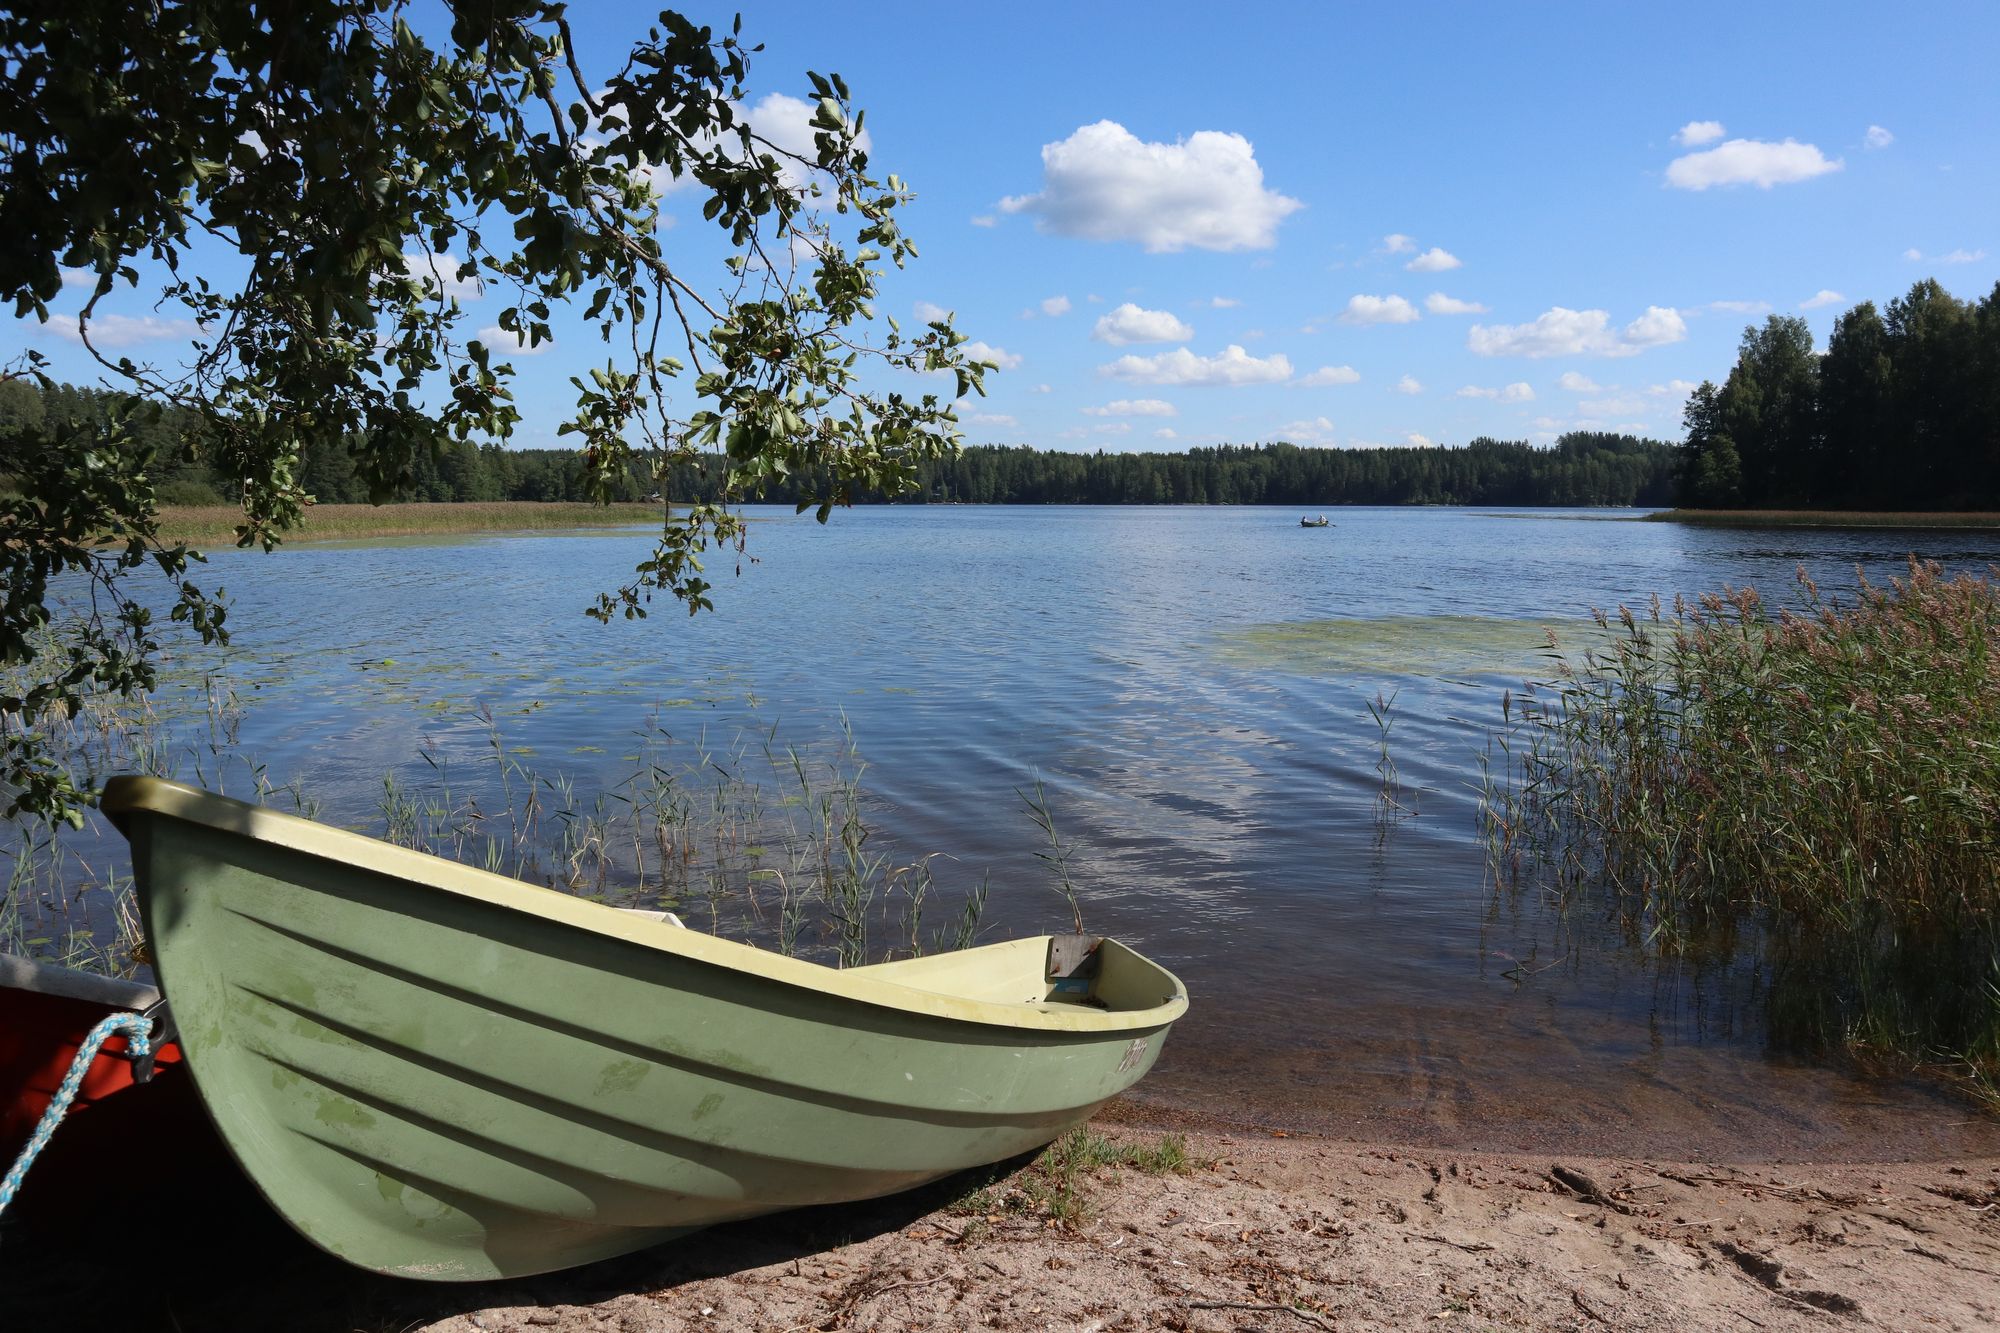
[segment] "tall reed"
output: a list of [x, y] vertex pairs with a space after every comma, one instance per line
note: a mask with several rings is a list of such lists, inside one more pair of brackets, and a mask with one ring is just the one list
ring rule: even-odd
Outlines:
[[1754, 948], [1765, 968], [1771, 1037], [1782, 1045], [1839, 1046], [1875, 1059], [1952, 1067], [1991, 1092], [2000, 1081], [2000, 588], [1988, 576], [1947, 577], [1938, 565], [1916, 562], [1884, 588], [1862, 581], [1850, 602], [1827, 596], [1800, 570], [1794, 606], [1773, 610], [1753, 588], [1595, 617], [1608, 642], [1572, 656], [1551, 638], [1555, 680], [1503, 701], [1503, 774], [1488, 777], [1484, 807], [1490, 862], [1502, 877], [1543, 887], [1565, 906], [1604, 901], [1631, 942], [1669, 954], [1706, 946]]
[[[934, 854], [891, 856], [875, 833], [862, 780], [867, 767], [844, 718], [833, 745], [779, 746], [774, 732], [740, 732], [725, 746], [674, 737], [655, 715], [636, 732], [632, 770], [599, 790], [583, 791], [569, 773], [537, 771], [510, 745], [490, 708], [475, 712], [485, 732], [484, 758], [452, 760], [428, 742], [419, 749], [420, 770], [385, 773], [377, 800], [380, 835], [395, 843], [617, 906], [674, 910], [692, 926], [844, 967], [975, 943], [989, 897], [985, 878], [961, 890], [939, 885]], [[130, 973], [144, 962], [123, 842], [94, 817], [80, 830], [16, 823], [0, 854], [0, 948], [100, 971]], [[316, 816], [319, 804], [302, 782], [280, 785], [237, 742], [242, 711], [225, 677], [206, 676], [170, 725], [147, 699], [91, 701], [77, 716], [37, 720], [59, 738], [80, 786], [95, 787], [111, 772], [144, 772]], [[1036, 822], [1066, 860], [1044, 801]], [[925, 912], [941, 908], [950, 914], [943, 925], [926, 926]], [[1064, 872], [1073, 916], [1081, 916]]]

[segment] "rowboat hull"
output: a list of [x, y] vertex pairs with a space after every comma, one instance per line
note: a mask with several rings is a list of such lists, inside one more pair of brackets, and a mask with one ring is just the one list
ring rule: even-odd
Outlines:
[[1093, 1006], [1051, 1000], [1041, 939], [838, 973], [164, 782], [117, 779], [104, 804], [132, 840], [141, 907], [193, 1080], [225, 1143], [274, 1208], [316, 1245], [369, 1270], [424, 1279], [473, 1280], [551, 1271], [640, 1248], [693, 1229], [778, 1209], [879, 1196], [1032, 1149], [1058, 1136], [1147, 1072], [1186, 999], [1173, 976], [1113, 941], [1102, 945]]

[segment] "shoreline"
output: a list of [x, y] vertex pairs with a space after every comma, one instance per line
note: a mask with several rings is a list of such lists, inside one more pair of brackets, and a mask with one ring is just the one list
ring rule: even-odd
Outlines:
[[1979, 530], [2000, 529], [2000, 513], [1977, 511], [1936, 512], [1910, 511], [1753, 510], [1670, 509], [1643, 516], [1639, 521], [1680, 523], [1695, 526], [1743, 528], [1863, 528], [1945, 530], [1956, 529]]
[[[496, 501], [492, 502], [405, 502], [378, 506], [366, 504], [316, 504], [307, 509], [303, 525], [284, 534], [284, 545], [369, 538], [624, 527], [659, 522], [663, 505], [638, 502], [601, 506], [587, 502]], [[233, 544], [242, 513], [236, 505], [159, 507], [160, 540], [200, 545]]]
[[[1938, 1163], [1732, 1166], [1728, 1160], [1457, 1152], [1270, 1132], [1186, 1132], [1183, 1168], [1148, 1153], [1162, 1145], [1159, 1129], [1120, 1117], [1093, 1125], [1112, 1151], [1061, 1169], [1020, 1159], [871, 1202], [795, 1210], [705, 1231], [585, 1268], [503, 1283], [431, 1285], [373, 1277], [321, 1254], [253, 1205], [235, 1220], [242, 1242], [185, 1234], [186, 1261], [161, 1262], [155, 1278], [119, 1297], [123, 1327], [188, 1332], [279, 1327], [314, 1333], [361, 1329], [469, 1333], [809, 1330], [1179, 1330], [1189, 1333], [1330, 1329], [1810, 1330], [1839, 1325], [1987, 1329], [2000, 1309], [2000, 1156]], [[126, 1254], [91, 1231], [67, 1241], [32, 1229], [7, 1239], [18, 1268], [15, 1311], [27, 1322], [74, 1313], [76, 1291], [115, 1284]]]

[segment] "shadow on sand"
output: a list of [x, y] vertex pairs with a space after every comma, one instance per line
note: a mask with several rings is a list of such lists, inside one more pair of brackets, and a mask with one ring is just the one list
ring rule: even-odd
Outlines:
[[0, 1231], [0, 1289], [5, 1289], [9, 1328], [115, 1328], [140, 1333], [286, 1329], [290, 1333], [394, 1333], [487, 1307], [588, 1305], [622, 1294], [655, 1291], [804, 1257], [897, 1230], [964, 1195], [1012, 1174], [1034, 1158], [1029, 1154], [878, 1200], [801, 1209], [719, 1227], [588, 1267], [530, 1278], [471, 1284], [430, 1284], [379, 1276], [346, 1265], [311, 1246], [271, 1212], [244, 1178], [225, 1162], [200, 1182], [165, 1192], [138, 1178], [94, 1198], [7, 1219]]

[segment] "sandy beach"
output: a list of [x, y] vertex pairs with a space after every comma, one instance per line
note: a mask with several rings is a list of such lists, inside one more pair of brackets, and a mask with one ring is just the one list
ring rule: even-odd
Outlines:
[[[518, 1293], [422, 1325], [434, 1333], [511, 1330], [825, 1330], [989, 1328], [1001, 1330], [1618, 1329], [1993, 1328], [2000, 1315], [2000, 1161], [1812, 1168], [1418, 1153], [1305, 1140], [1199, 1135], [1189, 1147], [1209, 1162], [1181, 1175], [1102, 1168], [1083, 1186], [1090, 1216], [1070, 1226], [1007, 1206], [986, 1213], [945, 1205], [867, 1233], [857, 1210], [853, 1237], [825, 1236], [826, 1219], [808, 1215], [735, 1228], [590, 1273], [524, 1285]], [[1145, 1129], [1115, 1128], [1113, 1138], [1144, 1137]]]
[[[1179, 1171], [1108, 1165], [1075, 1171], [1060, 1194], [1046, 1167], [1019, 1162], [874, 1203], [800, 1211], [718, 1229], [585, 1269], [503, 1284], [443, 1288], [374, 1278], [319, 1255], [246, 1199], [229, 1227], [174, 1229], [151, 1281], [136, 1287], [123, 1277], [131, 1249], [12, 1228], [0, 1248], [13, 1326], [479, 1333], [552, 1329], [562, 1333], [775, 1330], [1198, 1330], [1427, 1329], [1762, 1330], [1861, 1328], [1988, 1330], [2000, 1322], [2000, 1157], [1935, 1163], [1809, 1164], [1486, 1154], [1359, 1144], [1267, 1131], [1208, 1129], [1180, 1133], [1190, 1161]], [[1175, 1130], [1123, 1113], [1096, 1126], [1114, 1148], [1143, 1156]], [[119, 1291], [102, 1324], [75, 1323], [79, 1292]]]

